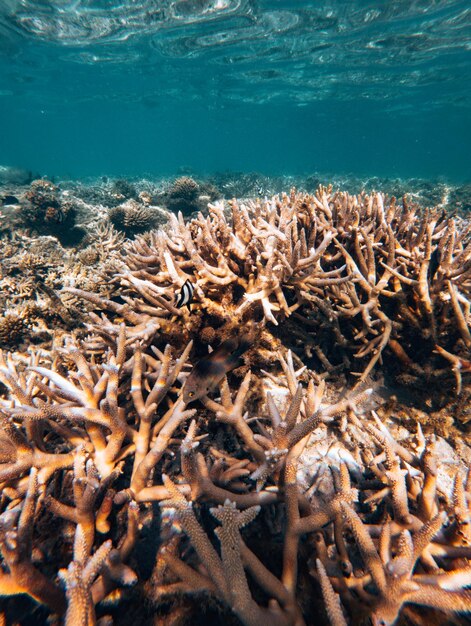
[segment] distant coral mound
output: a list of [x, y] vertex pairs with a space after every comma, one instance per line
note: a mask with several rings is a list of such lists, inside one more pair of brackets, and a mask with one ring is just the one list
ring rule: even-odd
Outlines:
[[167, 220], [167, 213], [158, 207], [152, 207], [133, 199], [131, 199], [109, 210], [109, 220], [117, 230], [122, 231], [128, 236], [132, 236], [138, 233], [148, 231]]
[[178, 177], [169, 188], [166, 195], [166, 204], [168, 209], [173, 212], [181, 211], [184, 216], [206, 208], [209, 201], [213, 201], [220, 196], [219, 192], [214, 186], [209, 183], [199, 183], [189, 176]]
[[118, 179], [113, 182], [111, 189], [111, 194], [119, 200], [130, 199], [135, 199], [137, 196], [137, 192], [135, 186], [130, 182], [125, 179]]
[[20, 212], [20, 218], [23, 225], [40, 234], [50, 234], [56, 236], [63, 243], [71, 245], [78, 243], [85, 234], [83, 230], [76, 227], [77, 208], [72, 200], [61, 197], [59, 187], [47, 180], [41, 179], [32, 182], [29, 188], [23, 195]]
[[0, 185], [26, 185], [30, 183], [33, 179], [33, 173], [29, 170], [23, 168], [10, 166], [0, 166]]

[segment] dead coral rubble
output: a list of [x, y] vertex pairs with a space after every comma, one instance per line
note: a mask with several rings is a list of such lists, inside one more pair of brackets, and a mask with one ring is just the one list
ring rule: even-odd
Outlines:
[[109, 297], [113, 291], [113, 285], [109, 278], [117, 271], [114, 261], [118, 256], [118, 250], [125, 239], [110, 226], [103, 226], [97, 229], [95, 236], [88, 238], [89, 246], [77, 253], [75, 249], [63, 248], [57, 238], [50, 236], [31, 236], [25, 233], [15, 233], [1, 240], [0, 277], [0, 348], [22, 348], [31, 343], [46, 347], [57, 335], [80, 325], [82, 317], [79, 310], [83, 308], [83, 300], [78, 301], [73, 296], [61, 294], [60, 290], [65, 286], [81, 287]]
[[[404, 427], [404, 417], [393, 403], [381, 405], [369, 375], [393, 358], [416, 380], [443, 380], [451, 393], [469, 394], [467, 371], [471, 253], [468, 228], [462, 221], [387, 200], [380, 194], [353, 197], [321, 187], [315, 197], [296, 194], [248, 204], [212, 205], [208, 218], [200, 215], [186, 224], [181, 216], [171, 219], [168, 228], [139, 237], [112, 259], [117, 272], [108, 294], [68, 286], [62, 297], [85, 298], [94, 309], [87, 320], [88, 333], [64, 333], [46, 349], [0, 354], [0, 596], [0, 621], [17, 623], [22, 608], [18, 598], [27, 593], [32, 602], [29, 617], [41, 606], [43, 622], [128, 624], [132, 615], [137, 623], [194, 624], [213, 618], [215, 623], [300, 625], [307, 624], [424, 624], [423, 609], [439, 623], [449, 618], [460, 624], [471, 611], [471, 507], [470, 450], [463, 442], [458, 451], [428, 429]], [[199, 355], [234, 333], [243, 333], [254, 342], [240, 367], [226, 375], [215, 390], [195, 403], [185, 404], [182, 388]], [[350, 370], [356, 357], [359, 384], [342, 389], [326, 377], [340, 367]], [[196, 287], [191, 310], [176, 307], [174, 296], [187, 279]], [[276, 335], [278, 325], [297, 338], [295, 355]], [[108, 239], [119, 247], [115, 232], [106, 230]]]

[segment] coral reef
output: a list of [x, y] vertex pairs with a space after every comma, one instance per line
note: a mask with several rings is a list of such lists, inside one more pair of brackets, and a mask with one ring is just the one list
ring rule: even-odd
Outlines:
[[75, 218], [74, 208], [69, 205], [62, 206], [58, 198], [58, 187], [47, 180], [40, 179], [32, 182], [29, 191], [26, 192], [25, 198], [29, 203], [21, 208], [25, 222], [29, 222], [35, 230], [43, 228], [47, 229], [56, 228], [61, 224], [73, 223]]
[[204, 210], [208, 202], [216, 200], [220, 195], [215, 186], [210, 183], [199, 183], [189, 176], [182, 176], [174, 181], [167, 191], [163, 198], [166, 205], [169, 210], [175, 213], [181, 211], [183, 215], [189, 215], [197, 211]]
[[132, 199], [131, 199], [109, 210], [109, 220], [117, 230], [122, 231], [128, 236], [130, 236], [150, 230], [160, 224], [167, 221], [168, 215], [164, 210], [157, 207], [152, 207]]
[[[252, 198], [268, 196], [272, 196], [277, 193], [281, 193], [286, 190], [294, 186], [308, 190], [314, 190], [321, 184], [332, 178], [323, 176], [312, 176], [307, 179], [298, 177], [297, 179], [292, 176], [269, 176], [254, 172], [242, 172], [226, 171], [215, 173], [210, 179], [216, 188], [220, 189], [224, 197], [229, 199], [234, 198]], [[314, 184], [314, 177], [317, 182]], [[345, 188], [344, 184], [341, 188]]]
[[136, 199], [138, 194], [134, 185], [128, 181], [124, 179], [118, 179], [113, 182], [111, 192], [116, 198], [120, 200], [127, 199]]
[[9, 166], [0, 166], [0, 185], [26, 185], [30, 183], [33, 179], [33, 173], [29, 171], [22, 168]]
[[[371, 388], [326, 403], [324, 382], [303, 384], [289, 352], [277, 384], [286, 391], [283, 406], [271, 391], [257, 407], [257, 420], [247, 420], [252, 376], [250, 370], [235, 393], [224, 379], [220, 386], [221, 400], [203, 399], [204, 410], [186, 407], [179, 394], [181, 374], [187, 369], [191, 343], [178, 356], [168, 347], [153, 353], [127, 350], [127, 330], [122, 324], [117, 341], [98, 365], [79, 344], [66, 343], [56, 355], [34, 354], [25, 361], [6, 355], [0, 363], [0, 380], [9, 391], [9, 398], [1, 402], [3, 511], [0, 515], [0, 548], [4, 561], [2, 594], [14, 597], [5, 606], [7, 619], [15, 613], [14, 596], [25, 592], [73, 625], [107, 611], [120, 623], [119, 612], [98, 603], [115, 589], [122, 589], [121, 601], [131, 603], [144, 594], [156, 610], [167, 612], [168, 620], [184, 599], [185, 623], [198, 623], [199, 608], [190, 598], [203, 592], [234, 611], [243, 624], [259, 624], [264, 618], [280, 624], [312, 623], [320, 604], [319, 582], [333, 624], [345, 609], [354, 624], [367, 615], [392, 623], [408, 603], [459, 612], [471, 610], [469, 585], [469, 513], [462, 461], [454, 469], [454, 484], [444, 488], [438, 481], [440, 459], [435, 436], [426, 439], [419, 430], [415, 441], [398, 441], [370, 407]], [[298, 475], [298, 464], [312, 432], [333, 437], [343, 454], [328, 465], [337, 495], [332, 496], [318, 476], [319, 467], [310, 468], [307, 485]], [[268, 559], [259, 530], [240, 530], [257, 517], [262, 528], [271, 528], [271, 546]], [[155, 553], [155, 562], [147, 576], [137, 558], [142, 541]], [[154, 502], [173, 512], [149, 545], [147, 535], [160, 518]], [[208, 508], [221, 525], [215, 531], [222, 545], [219, 554], [210, 539], [215, 525], [207, 516]], [[384, 421], [394, 422], [394, 415], [381, 415]], [[65, 584], [65, 592], [57, 580], [58, 573]]]
[[96, 228], [95, 233], [87, 237], [88, 246], [80, 250], [62, 247], [58, 240], [51, 236], [32, 237], [24, 233], [16, 233], [2, 240], [2, 259], [0, 256], [0, 308], [2, 312], [0, 319], [0, 347], [25, 349], [27, 342], [47, 346], [56, 336], [81, 324], [83, 301], [59, 292], [63, 287], [70, 286], [88, 289], [109, 298], [113, 292], [113, 283], [109, 280], [116, 270], [116, 260], [124, 238], [108, 224]]
[[2, 348], [15, 346], [23, 337], [25, 330], [25, 321], [19, 316], [13, 313], [6, 313], [0, 317], [0, 346]]
[[[209, 213], [188, 220], [171, 214], [167, 225], [127, 241], [113, 227], [102, 224], [79, 250], [46, 252], [56, 242], [24, 235], [6, 238], [1, 263], [3, 319], [22, 321], [21, 334], [36, 324], [22, 312], [45, 303], [59, 318], [42, 318], [51, 336], [38, 346], [0, 354], [0, 390], [0, 618], [4, 623], [125, 624], [231, 624], [328, 625], [464, 623], [471, 610], [471, 501], [469, 413], [471, 251], [470, 226], [466, 219], [375, 193], [354, 196], [321, 186], [314, 195], [293, 192], [268, 199], [209, 204]], [[205, 364], [216, 361], [235, 338], [244, 346], [211, 385], [186, 395], [185, 386]], [[192, 301], [179, 309], [175, 298], [187, 280], [192, 286]]]
[[[471, 336], [468, 324], [471, 287], [471, 233], [464, 220], [435, 210], [423, 211], [416, 205], [385, 198], [382, 194], [352, 196], [321, 187], [315, 195], [291, 194], [264, 201], [232, 202], [228, 216], [222, 203], [209, 206], [209, 217], [198, 216], [186, 224], [181, 216], [171, 216], [168, 231], [161, 230], [127, 244], [119, 279], [129, 299], [125, 304], [100, 300], [94, 294], [74, 293], [136, 326], [135, 341], [148, 342], [157, 328], [172, 335], [172, 315], [185, 319], [183, 334], [189, 339], [197, 338], [203, 327], [217, 327], [226, 335], [250, 320], [266, 323], [271, 333], [276, 335], [279, 322], [283, 322], [282, 334], [290, 339], [301, 357], [331, 372], [342, 368], [365, 381], [377, 362], [383, 360], [383, 370], [408, 386], [444, 381], [442, 402], [446, 401], [454, 377], [459, 388], [461, 368], [451, 365], [439, 348], [465, 359], [471, 345]], [[191, 316], [173, 305], [174, 292], [188, 279], [194, 284], [198, 308]]]
[[441, 179], [433, 180], [415, 178], [409, 179], [391, 178], [374, 176], [361, 178], [353, 174], [340, 175], [336, 173], [316, 172], [306, 176], [298, 175], [285, 175], [271, 176], [253, 172], [249, 173], [228, 171], [216, 173], [210, 177], [210, 181], [219, 189], [225, 198], [230, 199], [234, 197], [239, 198], [269, 197], [283, 192], [293, 187], [313, 194], [320, 185], [326, 186], [331, 183], [334, 188], [346, 191], [353, 195], [363, 192], [371, 194], [380, 189], [386, 195], [400, 198], [405, 195], [411, 200], [423, 207], [439, 206], [451, 211], [465, 214], [471, 205], [471, 191], [469, 183], [459, 184], [452, 184]]
[[77, 209], [72, 201], [60, 196], [58, 187], [50, 181], [43, 179], [33, 181], [24, 195], [19, 214], [20, 220], [23, 226], [38, 234], [49, 234], [58, 237], [63, 244], [74, 245], [80, 242], [85, 232], [76, 226]]

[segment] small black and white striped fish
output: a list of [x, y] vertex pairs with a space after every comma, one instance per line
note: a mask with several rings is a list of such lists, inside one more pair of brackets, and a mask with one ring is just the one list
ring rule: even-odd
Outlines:
[[176, 294], [175, 301], [175, 305], [177, 308], [181, 308], [186, 305], [189, 311], [191, 310], [190, 307], [192, 301], [194, 290], [194, 286], [188, 278], [183, 285], [179, 293]]

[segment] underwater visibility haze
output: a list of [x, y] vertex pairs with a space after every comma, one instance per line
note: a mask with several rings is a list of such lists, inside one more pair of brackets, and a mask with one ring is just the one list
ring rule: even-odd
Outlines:
[[203, 174], [223, 170], [256, 171], [268, 174], [296, 174], [316, 171], [354, 174], [361, 176], [444, 178], [458, 183], [469, 180], [471, 53], [471, 15], [466, 0], [406, 1], [331, 0], [326, 2], [287, 0], [69, 0], [0, 0], [0, 164], [21, 167], [49, 176], [150, 175], [174, 174], [182, 166]]

